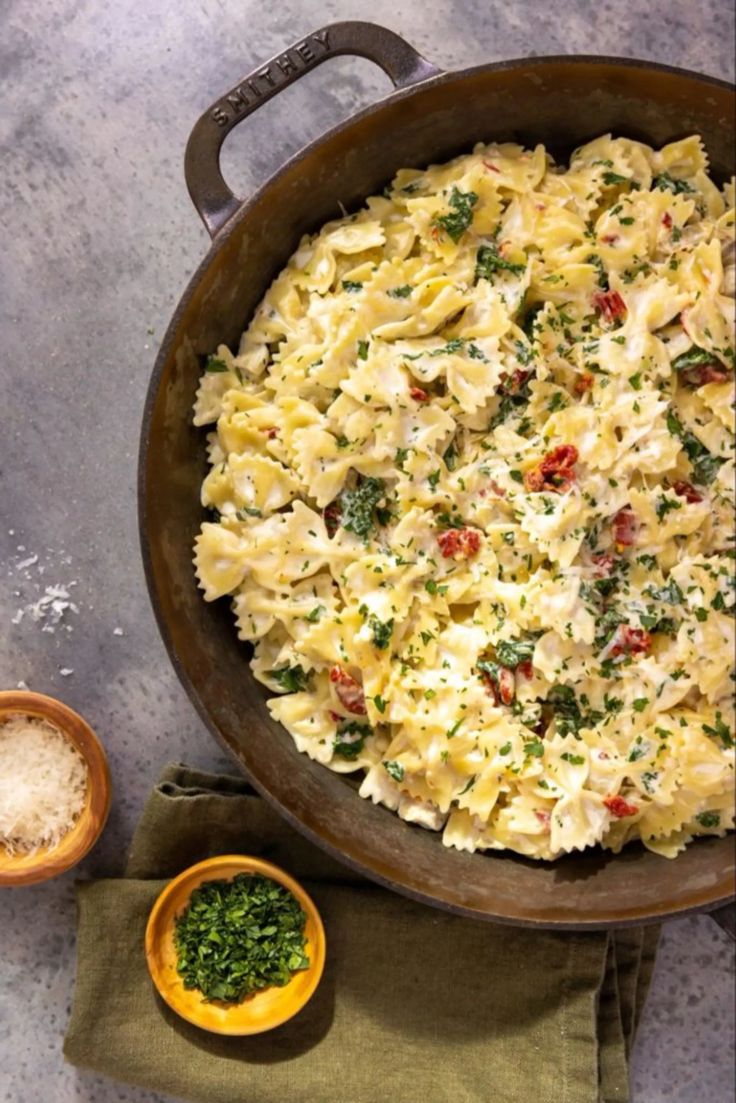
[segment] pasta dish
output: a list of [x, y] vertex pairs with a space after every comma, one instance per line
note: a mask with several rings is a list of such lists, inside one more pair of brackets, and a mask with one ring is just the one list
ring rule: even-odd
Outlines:
[[269, 711], [290, 733], [299, 751], [336, 772], [360, 772], [360, 795], [443, 835], [444, 844], [466, 850], [505, 849], [543, 860], [599, 844], [617, 851], [632, 838], [671, 858], [695, 835], [721, 834], [733, 824], [734, 183], [716, 187], [697, 135], [655, 150], [633, 140], [604, 136], [574, 151], [568, 165], [556, 165], [543, 147], [486, 144], [443, 165], [400, 171], [384, 193], [304, 239], [269, 289], [234, 352], [222, 345], [205, 363], [195, 404], [195, 425], [212, 427], [202, 502], [211, 513], [196, 541], [195, 564], [205, 601], [230, 596], [240, 638], [254, 645], [251, 669], [272, 694]]

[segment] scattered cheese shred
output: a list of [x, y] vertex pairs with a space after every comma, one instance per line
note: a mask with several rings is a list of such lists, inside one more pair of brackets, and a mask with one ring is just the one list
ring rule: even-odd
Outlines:
[[12, 714], [0, 727], [0, 839], [10, 854], [17, 852], [30, 854], [45, 846], [51, 848], [57, 845], [73, 826], [84, 807], [87, 788], [87, 768], [82, 756], [58, 728], [45, 720], [21, 714]]

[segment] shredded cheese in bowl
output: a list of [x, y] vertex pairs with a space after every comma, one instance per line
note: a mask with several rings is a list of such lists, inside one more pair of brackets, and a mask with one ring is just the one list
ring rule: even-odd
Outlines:
[[58, 727], [43, 719], [22, 714], [13, 714], [0, 724], [0, 841], [9, 853], [33, 854], [42, 847], [52, 848], [58, 845], [76, 823], [84, 807], [88, 785], [88, 771], [83, 756]]

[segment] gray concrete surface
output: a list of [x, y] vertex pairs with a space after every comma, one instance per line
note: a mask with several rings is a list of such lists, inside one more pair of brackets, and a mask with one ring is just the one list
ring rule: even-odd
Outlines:
[[[0, 307], [2, 322], [0, 480], [0, 687], [27, 686], [61, 696], [85, 714], [108, 746], [117, 796], [104, 839], [82, 868], [87, 875], [115, 872], [147, 791], [164, 761], [176, 758], [215, 768], [223, 762], [173, 676], [155, 628], [139, 562], [134, 493], [137, 442], [143, 399], [158, 341], [179, 295], [208, 244], [183, 188], [182, 155], [189, 128], [204, 107], [251, 67], [308, 31], [339, 18], [371, 18], [404, 34], [429, 57], [446, 68], [532, 53], [597, 52], [653, 58], [733, 79], [733, 6], [730, 0], [603, 0], [599, 3], [430, 0], [400, 5], [388, 0], [312, 0], [261, 5], [248, 0], [43, 0], [4, 0], [0, 6], [0, 205], [2, 229]], [[74, 978], [74, 916], [71, 875], [44, 886], [0, 894], [0, 1098], [25, 1103], [145, 1103], [159, 1098], [64, 1066], [61, 1047]], [[707, 918], [668, 923], [652, 992], [633, 1060], [634, 1103], [729, 1103], [733, 1098], [733, 947]], [[231, 138], [224, 160], [228, 176], [245, 193], [277, 166], [283, 157], [330, 124], [387, 91], [388, 80], [368, 62], [340, 58], [288, 90]], [[34, 621], [31, 608], [48, 586], [65, 586], [76, 608]]]

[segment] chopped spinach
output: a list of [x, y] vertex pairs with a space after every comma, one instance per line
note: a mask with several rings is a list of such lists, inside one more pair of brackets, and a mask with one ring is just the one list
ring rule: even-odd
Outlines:
[[381, 621], [375, 614], [370, 614], [368, 618], [368, 625], [371, 631], [372, 639], [374, 644], [379, 650], [383, 650], [387, 649], [390, 643], [393, 630], [394, 619], [392, 618], [385, 622]]
[[672, 362], [672, 368], [678, 372], [702, 365], [712, 364], [716, 359], [712, 353], [693, 344], [688, 351], [677, 356]]
[[694, 477], [696, 482], [707, 485], [713, 482], [724, 459], [713, 455], [709, 451], [695, 435], [685, 428], [674, 412], [670, 409], [667, 414], [666, 419], [667, 428], [672, 435], [679, 438], [693, 468]]
[[389, 775], [392, 779], [399, 783], [404, 780], [404, 766], [393, 760], [385, 760], [381, 763]]
[[374, 512], [378, 503], [385, 496], [385, 485], [383, 480], [375, 477], [365, 477], [357, 485], [354, 490], [344, 490], [340, 498], [341, 512], [341, 521], [343, 528], [366, 540], [374, 528]]
[[527, 265], [523, 264], [510, 262], [502, 257], [495, 243], [481, 245], [478, 249], [476, 257], [475, 280], [476, 285], [483, 278], [493, 283], [494, 276], [500, 271], [508, 271], [515, 275], [520, 275], [524, 273]]
[[654, 178], [652, 184], [653, 189], [668, 190], [676, 194], [695, 194], [695, 189], [683, 180], [673, 178], [669, 173], [665, 171]]
[[716, 828], [720, 826], [720, 813], [713, 811], [705, 811], [695, 816], [695, 820], [702, 826], [706, 828]]
[[500, 664], [514, 670], [518, 665], [531, 659], [533, 655], [537, 639], [531, 639], [505, 640], [499, 641], [496, 645], [496, 655]]
[[227, 365], [223, 360], [212, 355], [210, 355], [207, 359], [205, 367], [205, 373], [224, 373], [229, 370]]
[[305, 690], [309, 679], [308, 673], [303, 668], [300, 664], [292, 667], [287, 665], [282, 667], [270, 670], [265, 673], [276, 682], [284, 692], [290, 693]]
[[333, 742], [333, 752], [348, 760], [355, 760], [363, 749], [365, 741], [372, 733], [370, 725], [354, 721], [347, 721], [339, 724], [337, 732]]
[[473, 216], [473, 208], [478, 200], [478, 195], [474, 192], [462, 192], [454, 185], [449, 198], [450, 212], [436, 219], [437, 225], [443, 228], [454, 243], [458, 243], [461, 237], [471, 224]]

